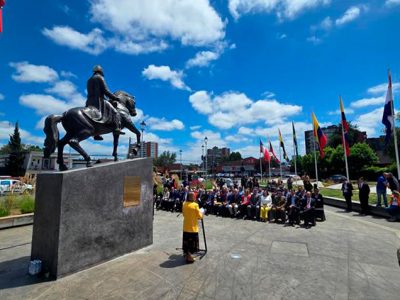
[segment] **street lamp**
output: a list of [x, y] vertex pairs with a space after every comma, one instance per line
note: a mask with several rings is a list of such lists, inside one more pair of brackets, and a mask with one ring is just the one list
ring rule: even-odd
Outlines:
[[205, 168], [205, 164], [204, 149], [204, 145], [202, 145], [202, 157], [201, 158], [202, 162], [202, 166], [203, 172]]
[[182, 176], [183, 165], [182, 164], [182, 150], [179, 150], [180, 154], [180, 158], [181, 170], [180, 174], [181, 173], [180, 179], [182, 180], [183, 177]]
[[142, 136], [141, 143], [141, 153], [140, 157], [144, 157], [144, 131], [147, 124], [146, 124], [144, 120], [140, 123], [141, 129], [141, 138]]
[[207, 157], [208, 155], [207, 150], [207, 146], [208, 138], [206, 137], [204, 138], [205, 146], [205, 173], [207, 176]]

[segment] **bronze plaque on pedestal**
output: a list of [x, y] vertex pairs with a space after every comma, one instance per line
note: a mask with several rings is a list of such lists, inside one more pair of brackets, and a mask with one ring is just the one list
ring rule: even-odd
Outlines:
[[124, 207], [136, 206], [140, 204], [141, 188], [141, 180], [140, 176], [125, 176], [124, 179], [124, 198], [123, 196], [124, 203]]

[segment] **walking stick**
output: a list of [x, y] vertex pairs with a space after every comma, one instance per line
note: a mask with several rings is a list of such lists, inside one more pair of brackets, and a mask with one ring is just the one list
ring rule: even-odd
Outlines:
[[204, 251], [204, 254], [199, 258], [202, 259], [207, 253], [207, 245], [205, 232], [204, 223], [203, 217], [201, 220], [202, 228], [204, 243], [205, 249], [200, 249], [200, 251]]

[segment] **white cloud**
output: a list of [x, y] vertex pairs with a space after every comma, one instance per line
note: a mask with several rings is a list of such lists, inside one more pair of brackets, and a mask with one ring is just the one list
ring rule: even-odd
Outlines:
[[142, 75], [148, 79], [151, 80], [160, 79], [158, 80], [166, 81], [170, 82], [171, 85], [179, 89], [185, 90], [189, 90], [190, 92], [190, 88], [184, 83], [182, 79], [184, 75], [182, 71], [177, 71], [171, 70], [169, 66], [160, 66], [150, 65], [142, 71]]
[[400, 0], [386, 0], [385, 5], [390, 7], [398, 5], [400, 5]]
[[203, 67], [207, 66], [213, 61], [218, 59], [220, 55], [220, 53], [212, 51], [201, 51], [197, 53], [196, 53], [195, 57], [188, 60], [186, 64], [187, 69], [188, 68], [195, 67]]
[[[378, 85], [377, 85], [368, 89], [367, 92], [370, 94], [375, 95], [379, 94], [383, 94], [387, 92], [388, 84], [389, 83], [383, 83]], [[397, 83], [392, 83], [392, 89], [393, 91], [397, 91], [400, 90], [400, 83], [396, 82]]]
[[[328, 115], [341, 115], [341, 113], [340, 109], [338, 109], [334, 111], [330, 111], [329, 110]], [[345, 113], [346, 115], [353, 114], [354, 114], [354, 109], [349, 108], [345, 108]]]
[[272, 124], [276, 122], [281, 122], [292, 116], [301, 112], [302, 107], [294, 105], [280, 103], [276, 100], [270, 99], [254, 101], [248, 98], [244, 93], [234, 92], [226, 92], [221, 95], [213, 97], [205, 91], [199, 91], [190, 96], [189, 99], [194, 109], [203, 114], [208, 115], [209, 123], [221, 129], [227, 129], [238, 126], [255, 123], [259, 121], [263, 121], [267, 124]]
[[5, 98], [5, 96], [4, 95], [0, 93], [0, 101], [4, 100]]
[[366, 131], [369, 137], [378, 136], [384, 133], [379, 130], [383, 130], [383, 126], [381, 122], [383, 113], [383, 106], [381, 107], [376, 109], [370, 112], [363, 114], [359, 116], [354, 120], [354, 124], [358, 125], [360, 131]]
[[202, 114], [209, 114], [213, 111], [212, 106], [212, 102], [210, 97], [206, 91], [199, 91], [192, 94], [189, 98], [189, 100], [195, 110]]
[[190, 126], [190, 130], [192, 130], [192, 131], [200, 129], [202, 126], [200, 125], [196, 125], [194, 126]]
[[232, 15], [236, 20], [245, 14], [261, 12], [270, 13], [276, 13], [279, 19], [293, 19], [307, 10], [313, 9], [317, 7], [330, 4], [331, 0], [229, 0], [229, 9]]
[[225, 36], [225, 23], [211, 5], [209, 0], [149, 0], [145, 1], [139, 0], [125, 0], [121, 1], [105, 0], [92, 0], [90, 4], [89, 13], [92, 22], [103, 28], [94, 28], [88, 33], [83, 33], [68, 26], [55, 26], [50, 29], [44, 27], [42, 33], [57, 44], [80, 50], [91, 54], [97, 55], [110, 48], [123, 53], [134, 55], [162, 51], [168, 48], [169, 41], [179, 41], [182, 45], [201, 46], [212, 46], [222, 41]]
[[360, 16], [361, 12], [361, 8], [357, 6], [353, 6], [346, 10], [344, 14], [340, 18], [336, 19], [335, 24], [338, 26], [340, 26], [355, 20], [356, 19]]
[[282, 40], [287, 38], [287, 34], [281, 33], [283, 34], [279, 34], [277, 35], [277, 39], [278, 39]]
[[62, 77], [69, 78], [78, 78], [76, 77], [78, 76], [73, 73], [69, 71], [61, 71], [60, 74]]
[[45, 36], [52, 40], [59, 45], [66, 46], [72, 49], [78, 49], [87, 53], [97, 55], [101, 53], [108, 47], [108, 43], [103, 36], [103, 33], [100, 29], [96, 28], [87, 34], [79, 32], [68, 26], [54, 26], [52, 29], [44, 28], [42, 32]]
[[150, 118], [146, 120], [147, 125], [153, 130], [171, 131], [174, 130], [180, 130], [184, 129], [184, 125], [181, 120], [174, 119], [171, 121], [169, 121], [163, 118], [161, 119], [153, 117], [150, 117]]
[[352, 102], [351, 104], [351, 107], [356, 108], [361, 108], [371, 106], [384, 104], [385, 102], [385, 97], [383, 96], [379, 97], [365, 98]]
[[69, 109], [71, 107], [66, 102], [56, 98], [50, 95], [42, 94], [29, 94], [20, 96], [19, 100], [20, 104], [34, 109], [38, 115], [54, 114], [55, 113], [60, 114]]
[[102, 0], [92, 0], [90, 9], [93, 21], [99, 22], [107, 29], [136, 41], [146, 41], [153, 38], [163, 38], [168, 37], [175, 40], [180, 40], [183, 45], [208, 45], [223, 39], [225, 34], [224, 29], [225, 25], [217, 13], [207, 0], [199, 0], [195, 1], [189, 0], [156, 0], [148, 1], [136, 0], [124, 1]]
[[309, 37], [308, 36], [307, 41], [313, 43], [315, 45], [317, 45], [321, 43], [322, 41], [322, 39], [317, 37], [317, 36], [314, 35]]
[[[19, 129], [20, 131], [22, 143], [27, 144], [33, 144], [42, 145], [44, 141], [44, 137], [40, 137], [33, 135], [28, 131], [20, 127]], [[10, 122], [6, 121], [0, 121], [0, 141], [4, 141], [9, 140], [10, 135], [12, 135], [14, 131], [15, 125]]]
[[12, 76], [13, 80], [20, 82], [34, 82], [38, 83], [47, 82], [52, 82], [58, 79], [58, 73], [53, 69], [47, 66], [41, 65], [34, 65], [25, 61], [20, 62], [12, 62], [8, 65], [15, 69], [15, 73]]

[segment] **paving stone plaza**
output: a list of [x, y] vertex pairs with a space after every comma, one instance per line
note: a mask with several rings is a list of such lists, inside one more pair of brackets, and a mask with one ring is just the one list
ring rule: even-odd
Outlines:
[[400, 268], [396, 251], [400, 246], [400, 224], [371, 216], [360, 216], [356, 213], [344, 213], [341, 209], [325, 206], [327, 220], [308, 230], [300, 227], [287, 227], [283, 225], [208, 216], [204, 219], [208, 246], [208, 253], [193, 264], [185, 264], [180, 251], [182, 228], [182, 215], [163, 211], [156, 211], [154, 221], [154, 244], [149, 247], [55, 281], [34, 278], [27, 274], [31, 246], [32, 226], [25, 226], [0, 231], [0, 299], [227, 299], [400, 299]]

